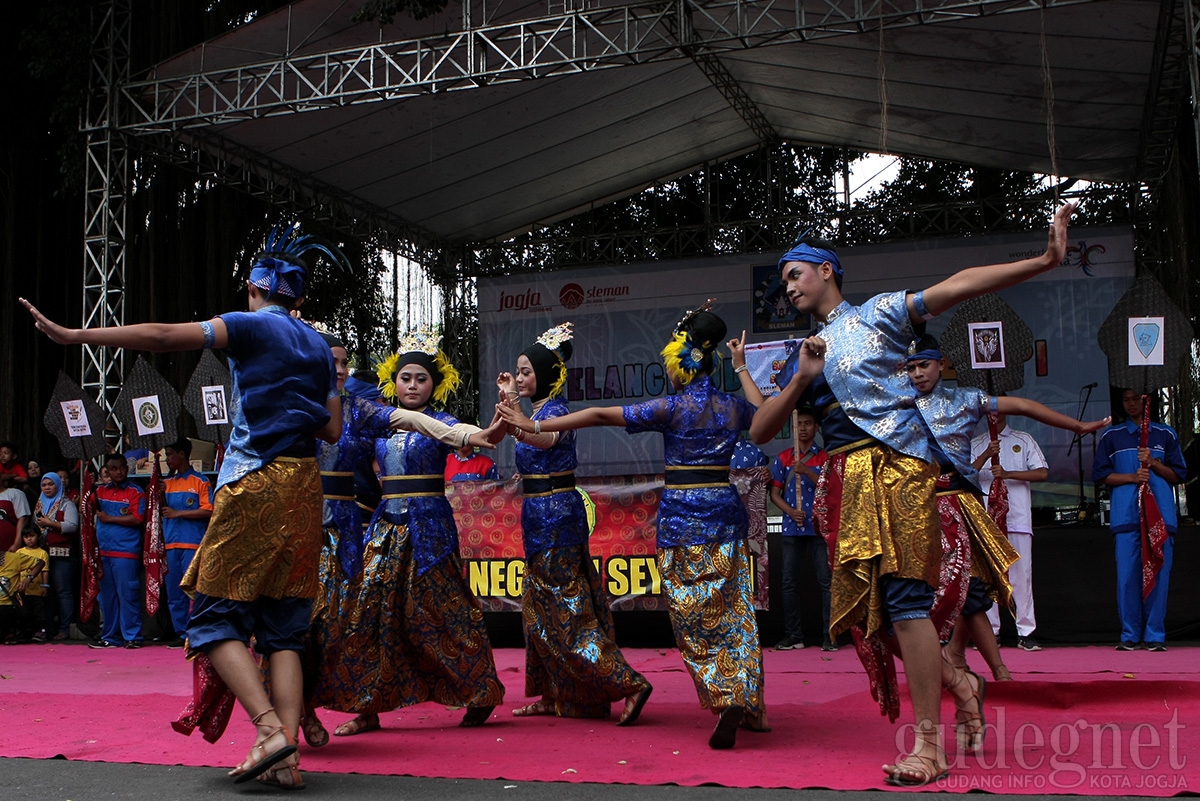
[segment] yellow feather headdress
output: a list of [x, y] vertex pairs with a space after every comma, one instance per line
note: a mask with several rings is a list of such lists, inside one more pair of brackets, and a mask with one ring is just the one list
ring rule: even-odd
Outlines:
[[702, 368], [705, 355], [713, 351], [717, 343], [704, 343], [694, 342], [685, 327], [695, 316], [704, 311], [710, 311], [716, 299], [711, 297], [698, 307], [687, 311], [676, 325], [671, 338], [661, 352], [669, 376], [677, 377], [683, 386], [691, 382]]
[[435, 374], [431, 375], [436, 383], [430, 399], [438, 406], [444, 406], [445, 402], [461, 385], [461, 379], [459, 373], [440, 348], [441, 335], [427, 326], [421, 326], [408, 333], [400, 340], [398, 350], [382, 362], [377, 369], [381, 394], [389, 400], [395, 400], [398, 396], [395, 379], [401, 361], [404, 355], [415, 352], [423, 354], [429, 358]]

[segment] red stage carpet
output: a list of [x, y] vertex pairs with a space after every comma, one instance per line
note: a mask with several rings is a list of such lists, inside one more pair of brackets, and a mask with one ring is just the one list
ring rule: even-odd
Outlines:
[[[691, 683], [675, 651], [631, 650], [627, 655], [656, 687], [639, 723], [620, 729], [610, 721], [510, 717], [510, 708], [523, 704], [523, 651], [505, 649], [496, 654], [509, 697], [487, 725], [476, 729], [457, 729], [461, 712], [429, 704], [382, 715], [383, 731], [336, 739], [320, 750], [302, 746], [303, 768], [313, 771], [508, 780], [848, 789], [885, 788], [879, 765], [897, 758], [897, 728], [879, 715], [852, 648], [829, 654], [814, 649], [765, 654], [771, 733], [740, 732], [736, 750], [718, 753], [705, 746], [714, 718], [699, 708]], [[951, 775], [930, 789], [964, 792], [1167, 796], [1200, 789], [1200, 697], [1196, 648], [1176, 647], [1165, 653], [1118, 653], [1107, 647], [1052, 648], [1035, 654], [1006, 648], [1004, 654], [1017, 682], [987, 684], [987, 746], [981, 758], [959, 756], [950, 742]], [[238, 707], [223, 739], [215, 745], [176, 734], [169, 725], [191, 696], [191, 671], [179, 652], [161, 648], [97, 651], [74, 644], [0, 647], [0, 756], [179, 765], [233, 766], [247, 753], [254, 732]], [[324, 713], [328, 728], [350, 716]], [[953, 721], [951, 704], [944, 702], [943, 720]], [[902, 721], [910, 714], [906, 697]]]

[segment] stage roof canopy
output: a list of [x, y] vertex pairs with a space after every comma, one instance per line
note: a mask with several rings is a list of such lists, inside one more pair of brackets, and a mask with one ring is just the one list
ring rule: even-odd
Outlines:
[[482, 242], [507, 236], [757, 147], [775, 137], [799, 145], [842, 146], [1098, 180], [1134, 180], [1156, 97], [1157, 33], [1166, 0], [886, 0], [882, 3], [847, 0], [732, 0], [621, 4], [605, 0], [565, 0], [566, 5], [504, 0], [470, 7], [453, 4], [441, 15], [421, 21], [402, 18], [387, 26], [349, 21], [361, 1], [302, 0], [166, 61], [122, 88], [131, 109], [120, 124], [130, 132], [214, 135], [327, 184], [450, 242]]

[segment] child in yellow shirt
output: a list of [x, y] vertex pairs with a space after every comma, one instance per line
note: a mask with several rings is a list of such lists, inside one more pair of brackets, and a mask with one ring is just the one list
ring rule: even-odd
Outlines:
[[30, 582], [21, 576], [27, 572], [31, 575], [44, 569], [45, 561], [29, 554], [22, 549], [14, 552], [0, 551], [0, 642], [5, 642], [19, 625], [19, 610], [23, 607], [24, 593]]
[[48, 577], [44, 567], [48, 564], [48, 552], [41, 547], [39, 530], [31, 527], [23, 532], [23, 546], [18, 552], [34, 558], [38, 563], [20, 572], [20, 581], [18, 586], [24, 586], [23, 590], [17, 590], [20, 594], [20, 614], [22, 626], [21, 639], [41, 643], [47, 640], [46, 630], [45, 605], [46, 586], [45, 582]]

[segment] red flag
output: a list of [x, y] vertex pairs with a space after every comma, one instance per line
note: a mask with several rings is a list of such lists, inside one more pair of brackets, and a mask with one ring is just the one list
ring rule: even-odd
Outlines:
[[[1147, 598], [1154, 589], [1157, 574], [1164, 562], [1163, 548], [1168, 536], [1164, 521], [1148, 482], [1138, 484], [1137, 499], [1140, 519], [1143, 566], [1142, 571], [1143, 599]], [[1148, 448], [1150, 418], [1149, 409], [1149, 396], [1143, 395], [1143, 412], [1140, 429], [1140, 448]], [[1149, 462], [1143, 462], [1141, 467], [1149, 468]]]
[[[987, 510], [1001, 532], [1007, 536], [1007, 517], [1009, 510], [1009, 499], [1006, 483], [1004, 479], [993, 478], [989, 488]], [[990, 440], [998, 441], [999, 434], [998, 427], [998, 412], [989, 412], [987, 416]], [[992, 467], [999, 467], [1001, 462], [998, 455], [992, 459]]]
[[82, 481], [80, 497], [80, 530], [82, 570], [79, 613], [81, 623], [90, 619], [95, 611], [95, 602], [98, 596], [102, 570], [95, 524], [96, 500], [91, 471], [87, 466], [81, 463]]
[[152, 465], [151, 478], [147, 489], [143, 562], [145, 570], [145, 597], [147, 613], [152, 616], [158, 612], [163, 577], [166, 573], [165, 550], [163, 531], [162, 504], [163, 482], [161, 474], [158, 455], [151, 454]]

